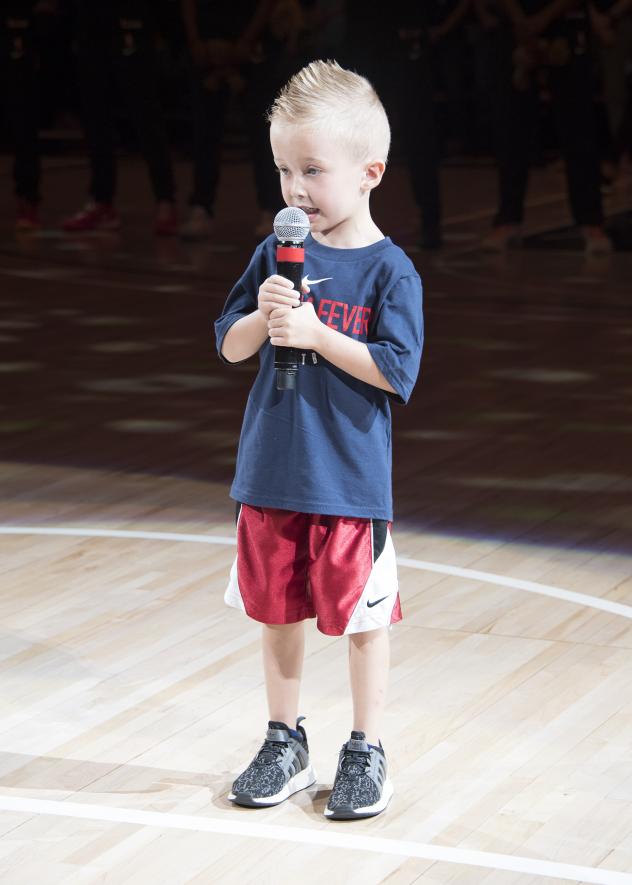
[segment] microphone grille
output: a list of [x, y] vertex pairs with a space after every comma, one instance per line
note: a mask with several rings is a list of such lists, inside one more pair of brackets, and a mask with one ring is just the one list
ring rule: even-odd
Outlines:
[[273, 226], [275, 234], [279, 240], [283, 242], [287, 241], [300, 243], [304, 242], [310, 229], [310, 225], [308, 216], [302, 209], [295, 207], [286, 207], [278, 212], [275, 217]]

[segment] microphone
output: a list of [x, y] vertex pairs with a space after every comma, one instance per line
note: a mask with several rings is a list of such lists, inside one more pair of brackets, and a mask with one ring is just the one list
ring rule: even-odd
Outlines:
[[[291, 281], [295, 290], [301, 295], [301, 290], [304, 265], [304, 252], [303, 243], [310, 229], [309, 216], [302, 210], [295, 207], [287, 207], [277, 213], [273, 223], [274, 232], [279, 242], [276, 253], [277, 263], [277, 273]], [[289, 347], [275, 346], [274, 366], [276, 373], [276, 390], [290, 390], [295, 388], [299, 359], [297, 350]]]

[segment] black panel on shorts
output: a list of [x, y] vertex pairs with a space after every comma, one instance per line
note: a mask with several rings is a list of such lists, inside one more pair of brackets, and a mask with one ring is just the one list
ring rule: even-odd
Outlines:
[[384, 550], [387, 535], [388, 521], [384, 520], [374, 519], [372, 521], [373, 543], [373, 563], [377, 560]]

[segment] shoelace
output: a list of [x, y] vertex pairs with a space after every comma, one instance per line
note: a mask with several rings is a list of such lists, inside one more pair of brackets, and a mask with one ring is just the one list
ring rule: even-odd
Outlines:
[[341, 771], [348, 776], [360, 776], [364, 774], [370, 766], [370, 751], [351, 750], [347, 750], [344, 754], [341, 764]]
[[269, 765], [275, 763], [280, 759], [288, 745], [286, 742], [276, 742], [265, 740], [255, 759], [255, 763], [258, 765]]

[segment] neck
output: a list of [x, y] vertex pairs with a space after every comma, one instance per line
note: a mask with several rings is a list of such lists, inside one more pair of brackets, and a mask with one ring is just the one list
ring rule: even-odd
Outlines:
[[317, 242], [330, 247], [344, 249], [359, 248], [371, 245], [383, 239], [384, 235], [374, 222], [370, 216], [363, 219], [349, 219], [345, 222], [328, 230], [312, 232], [312, 236]]

